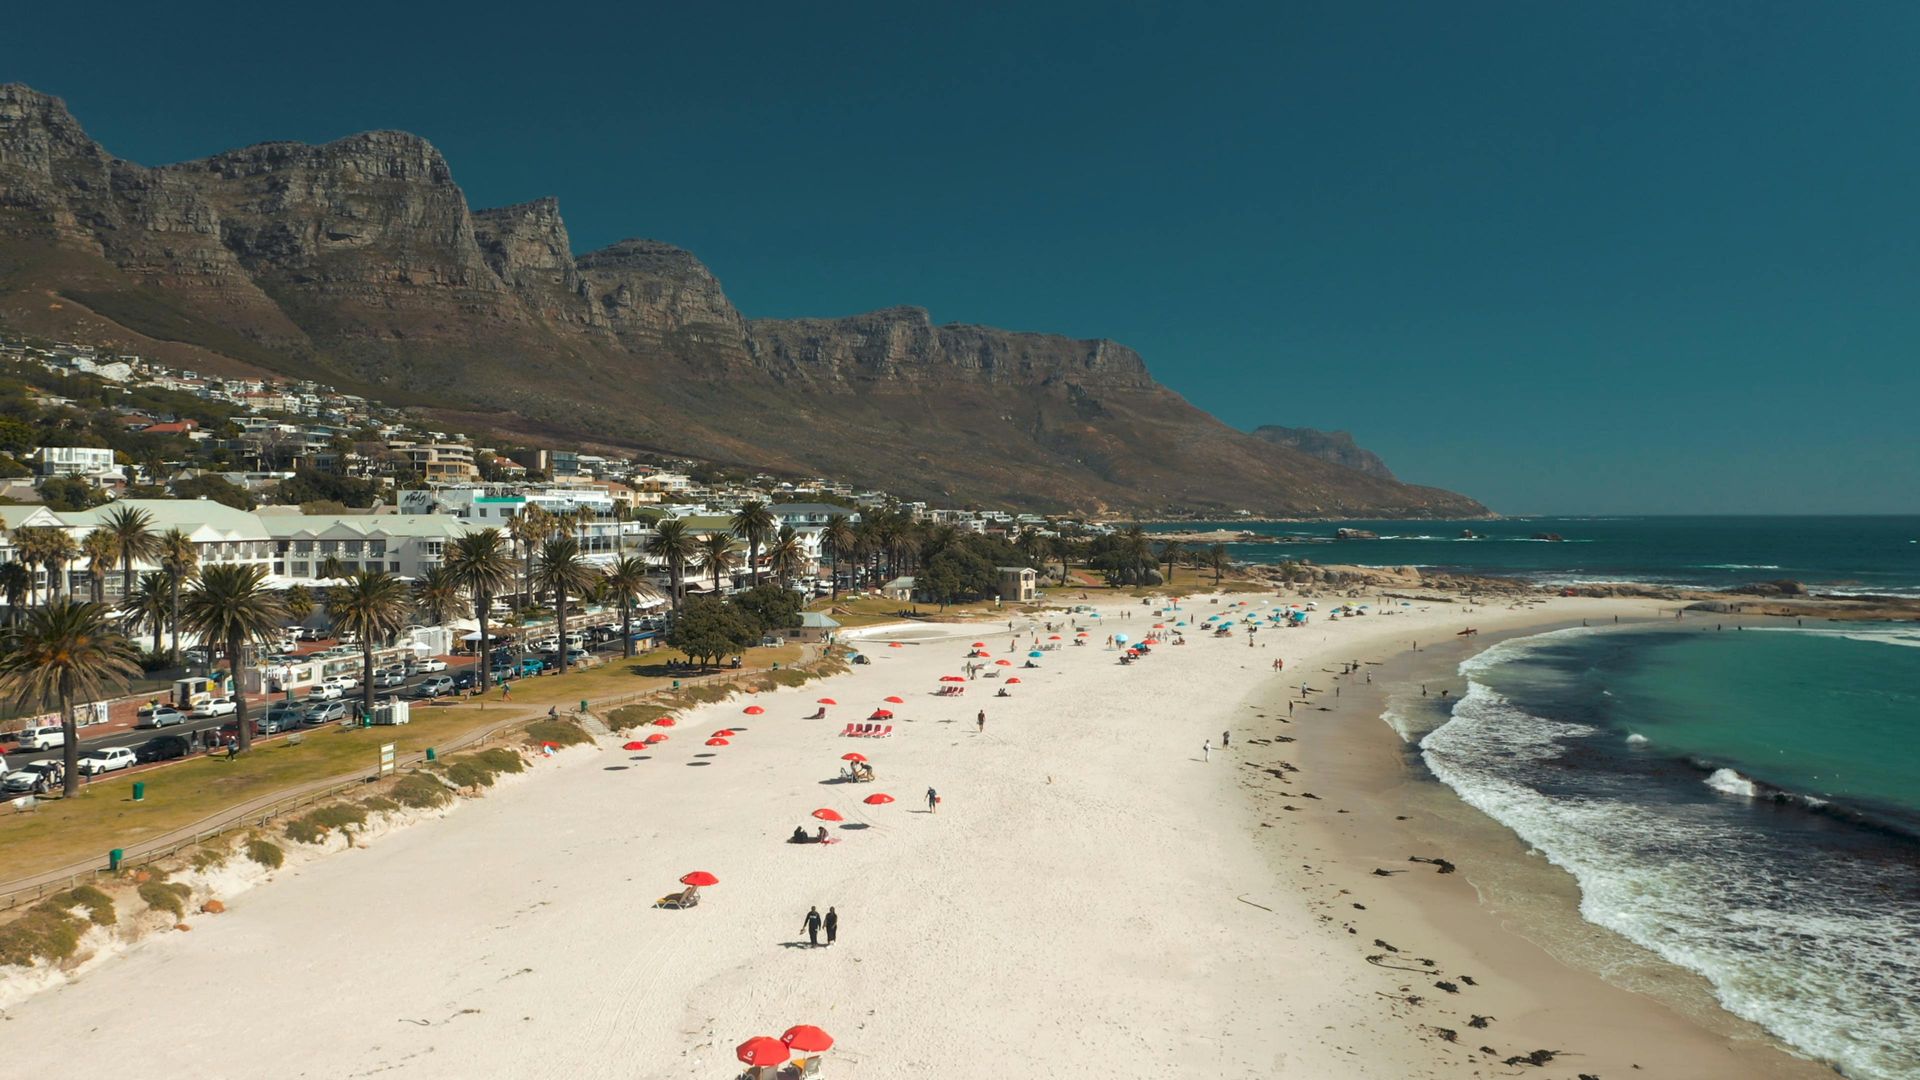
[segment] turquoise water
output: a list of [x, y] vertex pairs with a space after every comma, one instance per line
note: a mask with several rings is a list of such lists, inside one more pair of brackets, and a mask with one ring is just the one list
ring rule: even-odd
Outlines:
[[1706, 977], [1724, 1006], [1859, 1080], [1920, 1077], [1920, 626], [1871, 624], [1735, 631], [1704, 621], [1676, 627], [1564, 631], [1504, 642], [1461, 665], [1471, 685], [1448, 718], [1419, 741], [1428, 768], [1470, 803], [1510, 828], [1580, 883], [1582, 916]]
[[[1153, 526], [1156, 531], [1219, 527], [1301, 540], [1289, 543], [1228, 545], [1231, 557], [1242, 562], [1275, 562], [1286, 558], [1369, 566], [1403, 566], [1522, 577], [1548, 586], [1600, 581], [1723, 588], [1759, 581], [1794, 579], [1828, 592], [1920, 596], [1920, 515], [1869, 517], [1562, 517], [1453, 522], [1366, 521], [1297, 523], [1204, 522]], [[1334, 541], [1335, 531], [1343, 526], [1379, 533], [1379, 540]], [[1560, 534], [1561, 543], [1532, 539], [1536, 533]]]

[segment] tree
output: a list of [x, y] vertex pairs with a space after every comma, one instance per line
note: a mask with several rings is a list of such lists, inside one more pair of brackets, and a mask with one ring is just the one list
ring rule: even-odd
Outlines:
[[554, 533], [552, 516], [537, 504], [528, 503], [506, 527], [521, 560], [520, 605], [523, 609], [531, 604], [531, 597], [534, 548]]
[[604, 583], [610, 596], [621, 608], [623, 656], [629, 658], [633, 657], [632, 616], [633, 602], [637, 596], [653, 597], [659, 595], [650, 582], [650, 568], [643, 558], [624, 555], [606, 569]]
[[344, 584], [329, 588], [327, 598], [328, 619], [338, 628], [355, 633], [360, 640], [363, 661], [362, 692], [363, 715], [371, 717], [374, 703], [374, 653], [376, 646], [388, 643], [405, 627], [412, 604], [407, 585], [401, 578], [384, 571], [361, 571], [349, 575]]
[[1223, 544], [1214, 544], [1208, 551], [1206, 564], [1214, 573], [1216, 586], [1220, 583], [1226, 570], [1230, 567], [1231, 563], [1227, 547]]
[[943, 606], [958, 600], [981, 596], [994, 589], [997, 584], [997, 574], [993, 565], [980, 555], [964, 545], [957, 544], [940, 551], [930, 559], [916, 581], [917, 586], [924, 590]]
[[66, 569], [79, 556], [79, 549], [72, 535], [64, 529], [55, 527], [44, 527], [41, 554], [47, 573], [50, 600], [56, 598], [69, 584]]
[[715, 531], [697, 541], [697, 556], [701, 569], [711, 575], [715, 594], [722, 593], [721, 579], [723, 574], [730, 575], [739, 565], [738, 549], [731, 534]]
[[1176, 561], [1186, 553], [1185, 544], [1179, 540], [1168, 540], [1161, 545], [1159, 553], [1159, 561], [1167, 566], [1166, 582], [1171, 585], [1174, 580], [1174, 568]]
[[217, 475], [205, 474], [199, 476], [174, 480], [170, 486], [174, 497], [181, 499], [206, 499], [238, 510], [251, 511], [257, 507], [257, 500], [244, 488]]
[[746, 541], [748, 548], [748, 567], [753, 585], [760, 584], [759, 552], [775, 529], [777, 520], [764, 502], [750, 501], [741, 506], [731, 519], [730, 526], [732, 533]]
[[198, 560], [198, 550], [191, 537], [178, 528], [170, 528], [160, 536], [158, 557], [162, 568], [168, 578], [171, 642], [171, 663], [177, 668], [180, 658], [180, 595], [183, 584], [196, 568]]
[[19, 707], [57, 701], [64, 737], [65, 795], [77, 795], [80, 783], [76, 703], [101, 699], [109, 684], [123, 688], [138, 669], [132, 645], [111, 623], [104, 606], [71, 600], [55, 601], [27, 615], [24, 620], [9, 631], [0, 650], [0, 685]]
[[731, 598], [731, 603], [752, 622], [761, 635], [773, 631], [799, 626], [801, 622], [802, 598], [792, 590], [773, 583], [766, 583], [745, 590]]
[[381, 486], [378, 480], [353, 478], [324, 472], [305, 466], [295, 469], [294, 476], [280, 482], [275, 488], [274, 501], [282, 504], [297, 505], [320, 500], [336, 501], [349, 507], [370, 508], [380, 496]]
[[[87, 533], [80, 543], [80, 549], [87, 562], [91, 599], [96, 604], [104, 603], [105, 578], [117, 562], [120, 554], [118, 540], [112, 532], [104, 528], [95, 528]], [[123, 596], [131, 591], [123, 588]]]
[[145, 626], [150, 630], [152, 637], [152, 655], [158, 656], [162, 648], [161, 635], [169, 614], [169, 583], [165, 575], [159, 572], [149, 572], [141, 575], [134, 590], [124, 596], [121, 605], [129, 631]]
[[768, 549], [768, 567], [782, 586], [790, 584], [791, 580], [807, 568], [808, 560], [804, 545], [795, 529], [790, 525], [782, 524]]
[[118, 505], [107, 513], [101, 526], [116, 539], [122, 567], [123, 595], [131, 592], [133, 585], [133, 563], [154, 558], [158, 554], [159, 536], [154, 532], [152, 515], [143, 509], [127, 505]]
[[491, 651], [488, 621], [494, 596], [511, 588], [514, 580], [514, 569], [506, 547], [506, 538], [499, 530], [490, 528], [465, 534], [456, 540], [446, 556], [446, 567], [473, 601], [473, 607], [478, 623], [479, 688], [483, 693], [489, 688], [491, 677]]
[[106, 501], [106, 495], [92, 484], [77, 476], [57, 476], [49, 478], [38, 486], [42, 499], [49, 508], [56, 511], [69, 512], [90, 509]]
[[661, 558], [667, 564], [673, 603], [677, 611], [684, 597], [682, 581], [686, 566], [696, 554], [698, 541], [687, 529], [684, 519], [668, 518], [657, 523], [653, 536], [648, 543], [647, 551], [650, 556]]
[[283, 600], [265, 587], [266, 568], [258, 565], [218, 564], [202, 568], [195, 583], [183, 601], [182, 623], [210, 643], [223, 643], [233, 684], [239, 747], [243, 752], [251, 748], [252, 726], [248, 720], [244, 687], [245, 645], [277, 638], [287, 614]]
[[4, 596], [8, 611], [7, 626], [15, 625], [21, 617], [24, 602], [32, 587], [32, 574], [28, 567], [19, 561], [9, 561], [0, 565], [0, 595]]
[[450, 613], [458, 614], [463, 606], [463, 586], [444, 562], [440, 565], [428, 568], [414, 584], [415, 603], [433, 625], [445, 625]]
[[316, 607], [311, 591], [304, 585], [296, 584], [285, 590], [282, 602], [290, 620], [296, 624], [303, 624], [313, 613]]
[[689, 598], [669, 627], [666, 640], [668, 644], [680, 650], [696, 663], [715, 663], [728, 654], [742, 651], [759, 639], [759, 631], [745, 615], [732, 605], [716, 597]]
[[544, 541], [534, 569], [534, 583], [539, 590], [553, 594], [558, 641], [559, 672], [564, 675], [569, 667], [567, 638], [567, 600], [571, 593], [585, 593], [593, 586], [597, 574], [581, 553], [578, 539], [569, 533], [560, 533]]
[[841, 558], [853, 558], [858, 541], [856, 532], [847, 514], [834, 514], [829, 517], [820, 539], [821, 545], [830, 558], [831, 594], [837, 600], [839, 589], [838, 566]]

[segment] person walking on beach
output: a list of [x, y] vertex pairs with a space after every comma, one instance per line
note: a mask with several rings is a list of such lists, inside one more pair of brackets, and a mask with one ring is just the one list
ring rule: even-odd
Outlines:
[[1230, 731], [1223, 731], [1222, 736], [1222, 748], [1225, 749], [1230, 745]]
[[1210, 741], [1203, 741], [1203, 762], [1210, 762], [1210, 754], [1211, 748]]
[[834, 907], [830, 906], [828, 911], [824, 917], [823, 924], [827, 937], [827, 944], [830, 948], [836, 941], [838, 920]]
[[984, 732], [985, 715], [984, 710], [980, 710], [977, 715], [977, 731]]
[[809, 947], [813, 948], [819, 945], [818, 936], [822, 921], [821, 915], [817, 910], [817, 906], [811, 906], [804, 920], [804, 928], [809, 938]]
[[937, 813], [938, 797], [934, 788], [930, 787], [926, 791], [926, 796], [929, 813]]

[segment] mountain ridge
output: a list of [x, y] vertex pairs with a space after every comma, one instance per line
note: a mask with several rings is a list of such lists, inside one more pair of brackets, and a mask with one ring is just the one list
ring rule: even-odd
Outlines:
[[503, 429], [798, 473], [826, 473], [913, 497], [1093, 513], [1248, 512], [1302, 516], [1475, 516], [1487, 510], [1464, 496], [1372, 475], [1231, 429], [1154, 380], [1143, 358], [1117, 342], [935, 322], [924, 308], [898, 306], [832, 319], [748, 319], [733, 306], [718, 278], [690, 252], [655, 240], [629, 239], [576, 255], [556, 198], [544, 197], [501, 207], [471, 208], [442, 154], [420, 135], [374, 130], [320, 144], [274, 141], [153, 168], [118, 159], [90, 139], [60, 100], [19, 85], [3, 85], [0, 104], [0, 317], [28, 331], [113, 341], [337, 383], [447, 415], [497, 416]]

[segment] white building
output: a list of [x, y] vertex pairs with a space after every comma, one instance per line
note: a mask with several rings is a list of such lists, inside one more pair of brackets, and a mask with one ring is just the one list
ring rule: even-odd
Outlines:
[[276, 545], [274, 573], [292, 583], [310, 583], [327, 578], [321, 571], [329, 559], [335, 560], [342, 575], [362, 571], [383, 571], [413, 580], [442, 564], [447, 546], [470, 530], [467, 524], [448, 514], [311, 514], [280, 512], [266, 507], [258, 516]]
[[49, 447], [39, 448], [36, 464], [37, 474], [44, 477], [61, 476], [78, 476], [94, 480], [125, 479], [122, 469], [115, 463], [113, 450], [105, 448], [81, 447]]

